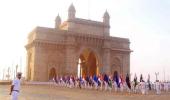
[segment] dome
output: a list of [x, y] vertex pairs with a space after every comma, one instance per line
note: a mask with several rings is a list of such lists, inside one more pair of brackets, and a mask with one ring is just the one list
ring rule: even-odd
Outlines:
[[70, 12], [75, 12], [76, 11], [74, 6], [75, 5], [71, 4], [68, 10]]
[[107, 9], [104, 14], [103, 18], [110, 18], [109, 13], [108, 14]]
[[61, 19], [59, 15], [59, 13], [55, 20], [55, 21], [59, 22], [57, 21], [61, 21]]

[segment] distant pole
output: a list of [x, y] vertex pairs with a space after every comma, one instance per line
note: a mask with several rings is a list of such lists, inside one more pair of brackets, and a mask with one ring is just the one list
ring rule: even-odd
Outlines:
[[164, 75], [164, 83], [165, 81], [165, 67], [163, 71]]
[[20, 73], [22, 69], [22, 57], [20, 57]]
[[13, 71], [14, 75], [14, 80], [16, 76], [15, 73], [15, 68]]
[[10, 76], [10, 68], [9, 66], [7, 71], [8, 71], [6, 78], [7, 76], [7, 80], [9, 80]]
[[18, 68], [18, 63], [16, 66], [16, 74], [17, 76]]
[[5, 67], [3, 70], [3, 81], [5, 78]]
[[11, 71], [11, 78], [14, 77], [14, 73], [16, 73], [12, 70], [16, 69], [14, 67], [14, 61], [12, 61], [12, 65], [10, 66], [12, 66]]

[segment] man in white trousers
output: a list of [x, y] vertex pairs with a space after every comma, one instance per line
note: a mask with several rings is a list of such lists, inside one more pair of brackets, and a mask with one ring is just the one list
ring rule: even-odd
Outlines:
[[23, 73], [18, 72], [17, 74], [17, 78], [12, 81], [12, 83], [10, 91], [10, 95], [12, 95], [12, 99], [10, 100], [18, 100], [19, 93], [20, 87], [20, 81], [22, 74]]
[[156, 92], [157, 95], [161, 94], [161, 89], [160, 88], [161, 86], [159, 80], [156, 80], [155, 84]]

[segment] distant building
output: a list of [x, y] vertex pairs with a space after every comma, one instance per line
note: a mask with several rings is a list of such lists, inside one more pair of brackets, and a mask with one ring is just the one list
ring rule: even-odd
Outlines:
[[[58, 76], [65, 75], [77, 75], [79, 72], [81, 76], [104, 74], [102, 73], [112, 74], [116, 71], [124, 76], [125, 74], [130, 72], [130, 55], [131, 49], [130, 51], [129, 44], [130, 44], [129, 39], [110, 36], [110, 17], [107, 11], [103, 14], [103, 22], [94, 21], [85, 19], [77, 18], [75, 17], [76, 12], [75, 8], [72, 3], [68, 10], [68, 19], [62, 23], [59, 14], [56, 18], [55, 23], [55, 28], [37, 27], [28, 35], [28, 42], [26, 46], [27, 54], [27, 80], [34, 81], [47, 81], [58, 75]], [[80, 66], [78, 71], [78, 65]]]

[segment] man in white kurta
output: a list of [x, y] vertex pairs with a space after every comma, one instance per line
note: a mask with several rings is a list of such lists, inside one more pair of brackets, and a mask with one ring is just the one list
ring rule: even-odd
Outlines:
[[168, 82], [164, 82], [164, 91], [167, 92], [168, 92], [169, 87], [168, 86]]
[[18, 100], [19, 93], [20, 87], [20, 81], [22, 73], [21, 75], [21, 73], [17, 73], [17, 78], [14, 80], [13, 80], [10, 92], [10, 96], [11, 94], [12, 96], [11, 100]]
[[159, 80], [156, 80], [155, 85], [156, 90], [156, 94], [160, 94], [161, 93], [160, 88], [161, 87], [160, 84]]
[[144, 81], [142, 80], [140, 83], [140, 85], [141, 93], [144, 94], [146, 93], [146, 90], [145, 85], [146, 85]]

